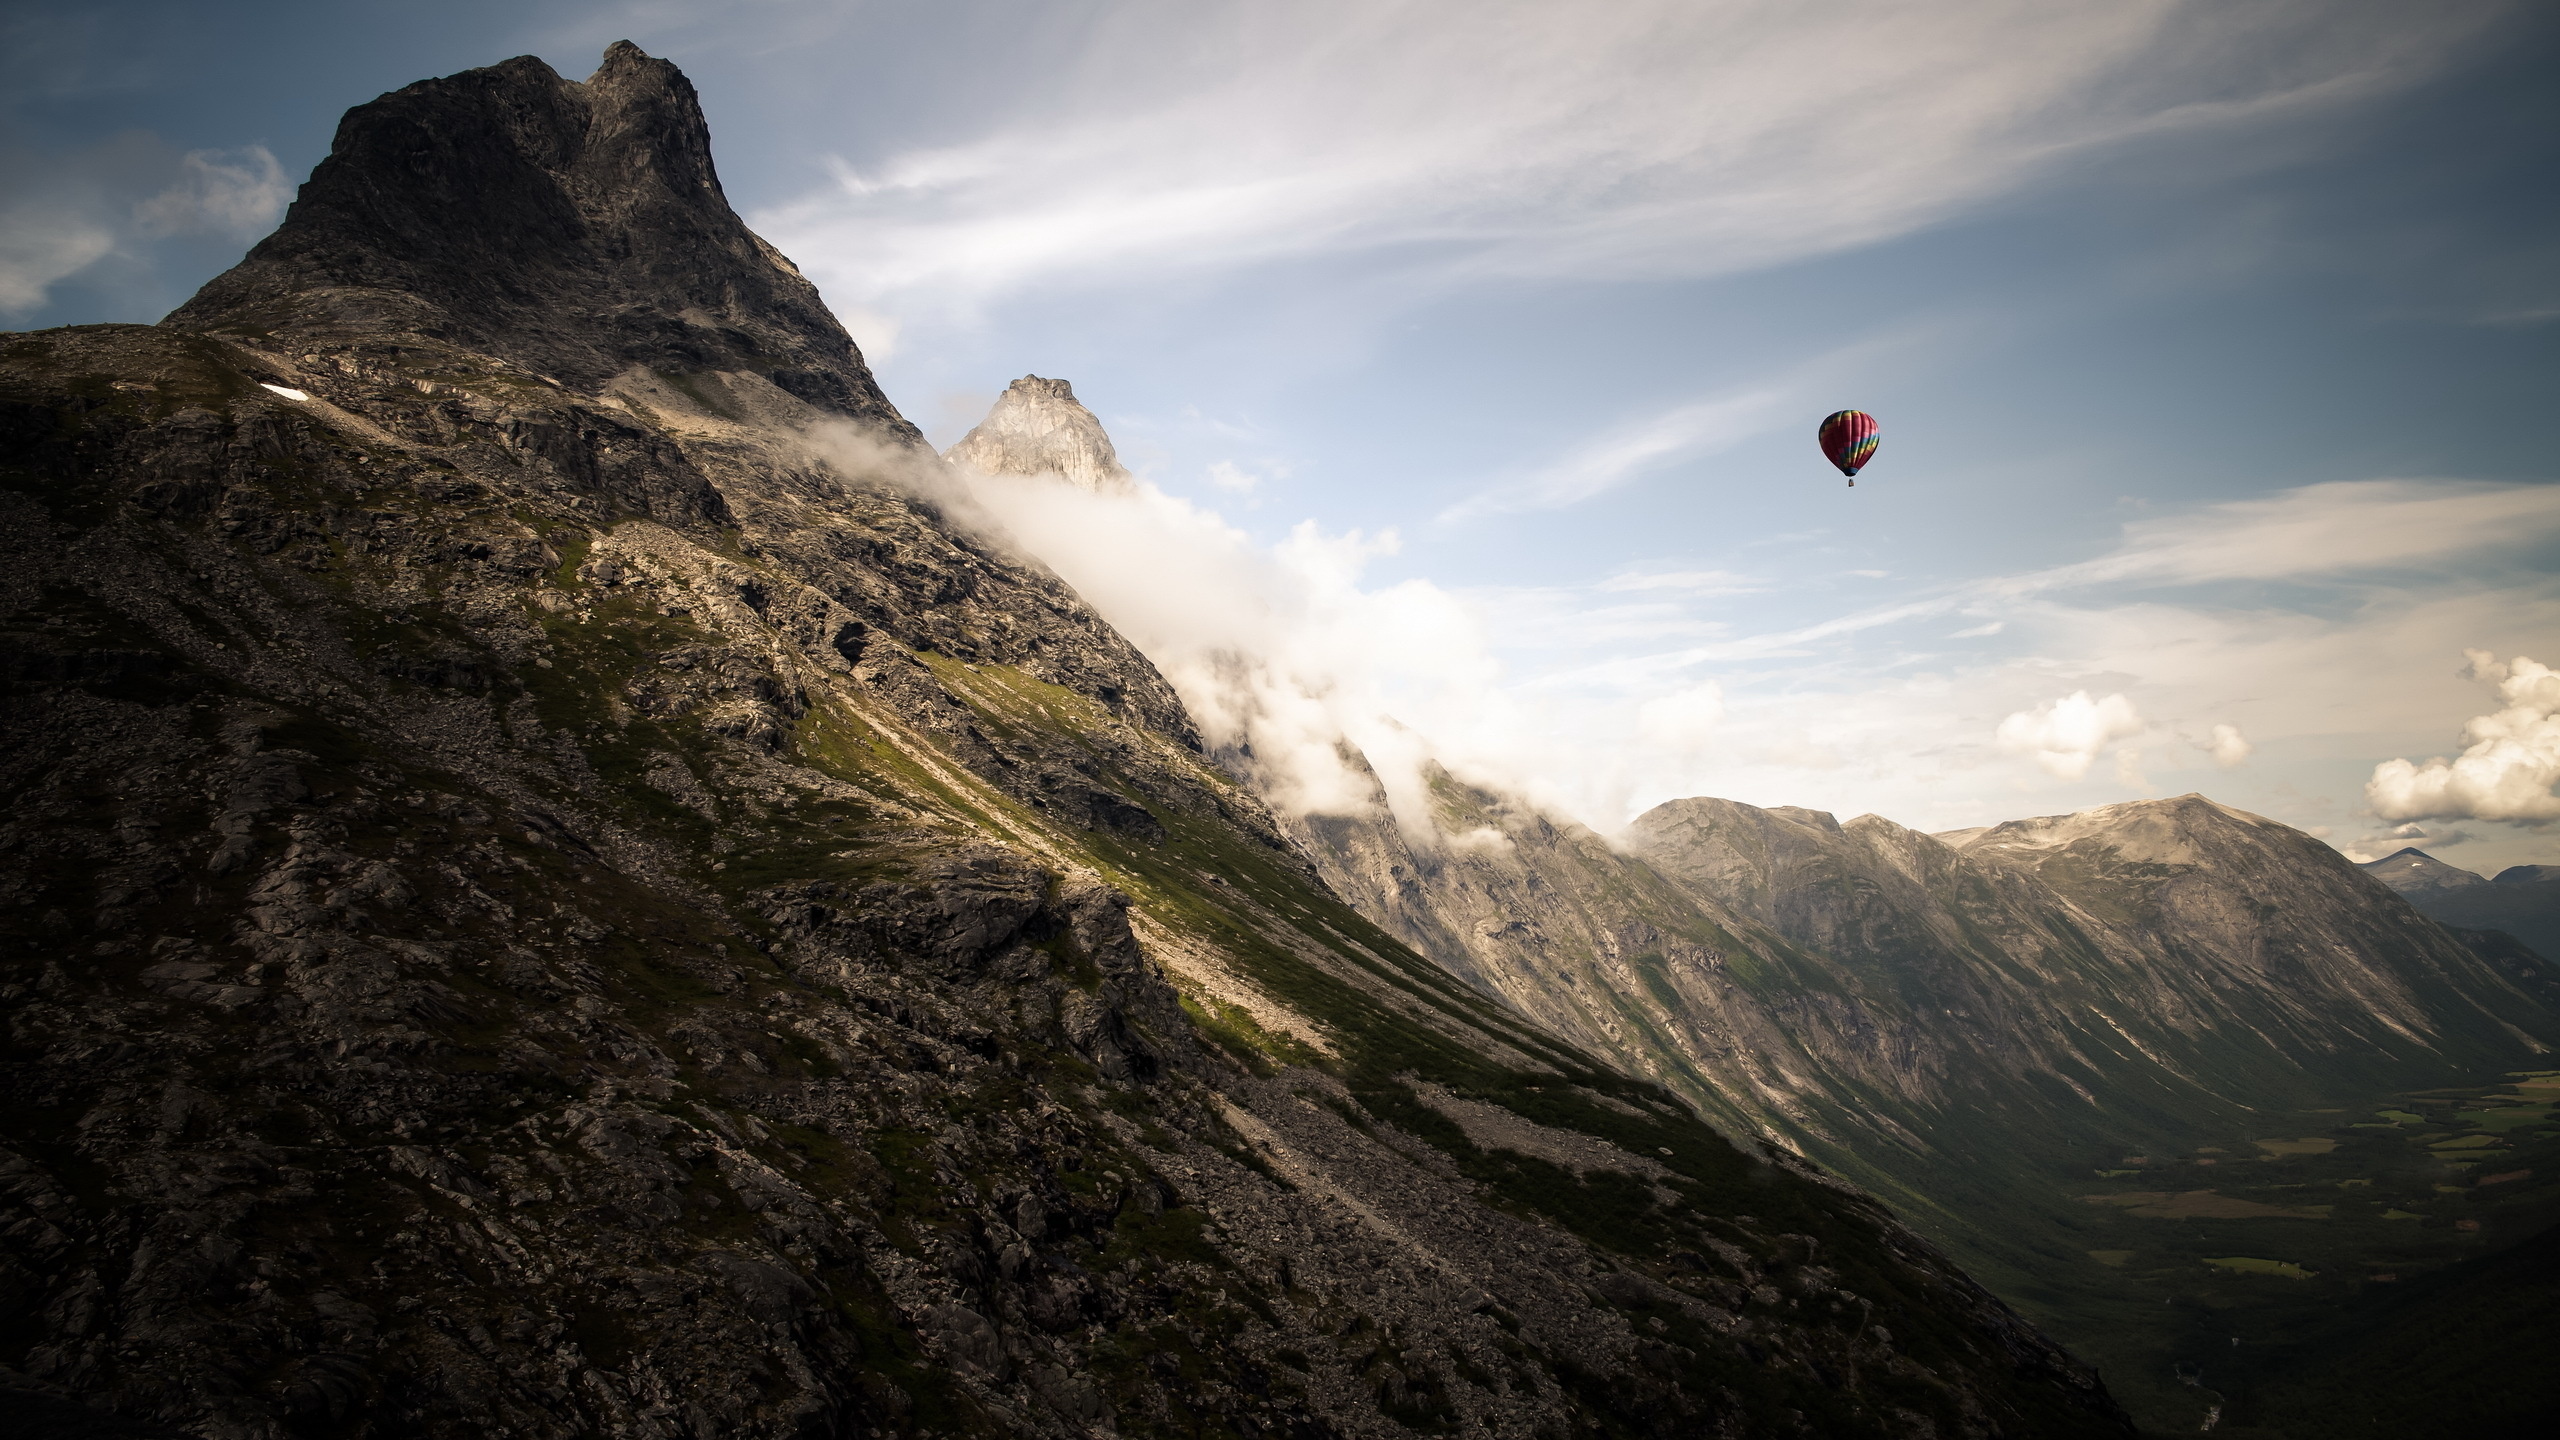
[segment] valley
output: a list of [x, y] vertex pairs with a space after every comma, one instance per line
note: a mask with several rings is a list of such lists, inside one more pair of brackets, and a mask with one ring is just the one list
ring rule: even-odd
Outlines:
[[[1273, 801], [1275, 815], [1337, 894], [1484, 995], [1683, 1097], [1728, 1133], [1800, 1154], [1872, 1191], [2010, 1303], [2100, 1367], [2112, 1391], [2150, 1431], [2182, 1434], [2236, 1406], [2263, 1358], [2299, 1344], [2341, 1305], [2515, 1243], [2560, 1219], [2547, 1058], [2560, 1042], [2560, 968], [2501, 933], [2440, 927], [2411, 904], [2433, 894], [2532, 896], [2529, 883], [2395, 893], [2410, 865], [2361, 867], [2293, 828], [2191, 794], [1932, 836], [1884, 820], [1696, 797], [1661, 804], [1614, 838], [1433, 766], [1427, 830], [1395, 810], [1372, 770], [1365, 802], [1330, 813], [1292, 813], [1245, 745], [1220, 758]], [[1045, 382], [1048, 434], [1099, 435], [1099, 425], [1058, 382]], [[1088, 442], [1063, 442], [1053, 463], [1034, 445], [1003, 457], [1002, 473], [1068, 475]]]
[[[2560, 1217], [2560, 970], [2510, 936], [2444, 926], [2307, 833], [2195, 794], [1930, 835], [1886, 819], [1690, 796], [1610, 836], [1431, 761], [1401, 815], [1368, 757], [1340, 743], [1348, 801], [1298, 804], [1220, 695], [1186, 691], [973, 491], [972, 470], [1054, 480], [1093, 505], [1130, 503], [1140, 485], [1066, 381], [1026, 375], [947, 456], [901, 415], [808, 279], [728, 207], [696, 94], [676, 67], [620, 42], [584, 82], [528, 57], [413, 85], [353, 109], [281, 227], [165, 321], [0, 336], [0, 635], [9, 805], [0, 814], [0, 1407], [121, 1437], [1160, 1437], [1199, 1440], [2121, 1437], [2146, 1431], [2316, 1434], [2318, 1376], [2548, 1237]], [[2413, 1387], [2467, 1384], [2460, 1360], [2431, 1358]]]

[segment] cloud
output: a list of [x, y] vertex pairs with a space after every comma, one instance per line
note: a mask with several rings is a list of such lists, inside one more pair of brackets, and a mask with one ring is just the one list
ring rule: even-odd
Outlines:
[[1345, 762], [1345, 739], [1369, 760], [1398, 818], [1419, 841], [1437, 843], [1422, 774], [1435, 753], [1464, 764], [1467, 735], [1449, 755], [1410, 727], [1474, 710], [1479, 721], [1498, 723], [1500, 670], [1480, 625], [1450, 594], [1422, 581], [1363, 589], [1364, 567], [1399, 548], [1395, 534], [1327, 533], [1306, 521], [1275, 545], [1261, 546], [1215, 513], [1144, 484], [1128, 495], [1096, 495], [1040, 477], [970, 477], [971, 492], [1012, 543], [1048, 564], [1150, 658], [1182, 697], [1212, 744], [1249, 759], [1273, 804], [1297, 814], [1357, 813], [1369, 804], [1369, 780]]
[[263, 235], [277, 223], [292, 192], [277, 158], [263, 146], [252, 145], [235, 151], [194, 150], [180, 158], [180, 178], [160, 192], [136, 204], [134, 213], [138, 231], [147, 238], [208, 233], [247, 241]]
[[1608, 593], [1643, 592], [1673, 592], [1694, 597], [1746, 594], [1766, 589], [1765, 585], [1747, 576], [1724, 570], [1691, 570], [1661, 571], [1633, 570], [1611, 576], [1598, 582], [1593, 588]]
[[2206, 751], [2216, 764], [2225, 769], [2237, 767], [2251, 755], [2255, 748], [2236, 726], [2225, 723], [2212, 726]]
[[245, 242], [265, 232], [279, 218], [290, 191], [277, 159], [262, 146], [177, 153], [146, 132], [122, 133], [74, 150], [46, 154], [20, 145], [0, 148], [0, 314], [23, 316], [47, 306], [61, 283], [110, 271], [113, 285], [130, 292], [147, 291], [153, 265], [165, 245], [206, 237], [223, 242]]
[[2094, 701], [2084, 689], [2030, 710], [2010, 714], [2000, 723], [1995, 736], [2003, 749], [2031, 755], [2039, 766], [2059, 778], [2076, 781], [2087, 774], [2098, 753], [2116, 739], [2137, 735], [2147, 728], [2134, 706], [2123, 694], [2111, 694]]
[[[2179, 515], [2128, 523], [2110, 552], [2083, 562], [1970, 580], [1798, 627], [1717, 642], [1685, 654], [1683, 663], [1796, 655], [1811, 644], [1959, 612], [1971, 615], [2003, 610], [2023, 615], [2067, 592], [2136, 590], [2258, 581], [2369, 585], [2379, 572], [2418, 572], [2434, 577], [2476, 578], [2503, 557], [2520, 556], [2560, 540], [2560, 486], [2501, 484], [2450, 479], [2382, 479], [2305, 485], [2264, 497], [2206, 505]], [[1997, 621], [1948, 638], [1969, 638], [1998, 633]]]
[[0, 208], [0, 313], [22, 314], [45, 304], [51, 285], [90, 266], [114, 249], [115, 233], [106, 225], [79, 214], [58, 209], [46, 199], [30, 197]]
[[2431, 74], [2449, 48], [2498, 12], [2495, 4], [2274, 3], [2241, 8], [2187, 0], [2068, 7], [1995, 0], [1916, 7], [1876, 0], [1810, 7], [1774, 0], [1634, 0], [1595, 9], [1513, 0], [1271, 0], [1223, 5], [1127, 0], [1083, 12], [1036, 83], [971, 111], [975, 132], [837, 162], [831, 184], [752, 218], [834, 295], [967, 310], [996, 295], [1063, 282], [1145, 280], [1344, 252], [1397, 253], [1422, 276], [1626, 278], [1725, 274], [1903, 235], [2111, 143], [2313, 112]]
[[1674, 752], [1693, 752], [1702, 749], [1725, 713], [1722, 689], [1713, 682], [1706, 682], [1640, 703], [1636, 711], [1638, 732], [1650, 743]]
[[2182, 515], [2128, 523], [2118, 546], [2106, 556], [1993, 581], [1979, 587], [1987, 593], [2015, 595], [2098, 585], [2181, 585], [2244, 580], [2286, 580], [2395, 569], [2429, 568], [2488, 549], [2524, 549], [2560, 538], [2560, 486], [2508, 485], [2440, 479], [2374, 479], [2313, 484], [2258, 498], [2219, 503]]
[[1249, 495], [1260, 485], [1262, 477], [1246, 471], [1231, 461], [1221, 460], [1209, 465], [1206, 477], [1215, 488], [1239, 495]]
[[1757, 387], [1737, 395], [1679, 406], [1603, 435], [1533, 475], [1486, 490], [1444, 510], [1438, 518], [1445, 522], [1490, 515], [1562, 508], [1600, 495], [1677, 459], [1718, 451], [1772, 427], [1786, 411], [1787, 392]]
[[2462, 734], [2469, 746], [2454, 760], [2437, 758], [2420, 765], [2397, 758], [2377, 765], [2365, 789], [2372, 810], [2384, 820], [2473, 819], [2538, 825], [2560, 818], [2560, 718], [2560, 674], [2523, 655], [2502, 663], [2488, 650], [2468, 650], [2469, 677], [2495, 685], [2503, 703], [2501, 709], [2470, 719]]

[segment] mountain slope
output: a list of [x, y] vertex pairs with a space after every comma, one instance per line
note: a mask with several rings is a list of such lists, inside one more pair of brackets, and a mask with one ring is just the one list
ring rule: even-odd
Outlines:
[[2560, 866], [2511, 866], [2490, 880], [2448, 865], [2414, 849], [2406, 849], [2364, 866], [2365, 872], [2403, 895], [2414, 908], [2443, 924], [2464, 929], [2502, 931], [2546, 959], [2560, 955]]
[[[2446, 934], [2306, 835], [2190, 797], [1975, 832], [1961, 849], [1886, 821], [1700, 799], [1672, 802], [1639, 819], [1621, 850], [1531, 808], [1441, 777], [1439, 831], [1473, 840], [1417, 853], [1385, 818], [1288, 819], [1333, 885], [1410, 942], [1552, 1028], [1681, 1093], [1730, 1128], [1777, 1138], [1879, 1192], [1988, 1282], [2110, 1366], [2111, 1383], [2162, 1423], [2191, 1424], [2204, 1403], [2172, 1380], [2170, 1361], [2191, 1320], [2150, 1292], [2197, 1282], [2120, 1276], [2088, 1251], [2122, 1241], [2087, 1238], [2092, 1171], [2131, 1175], [2125, 1156], [2200, 1195], [2221, 1176], [2255, 1186], [2255, 1173], [2186, 1166], [2280, 1124], [2327, 1130], [2345, 1108], [2545, 1061], [2560, 983], [2550, 967]], [[2254, 1203], [2220, 1205], [2230, 1215], [2284, 1213]]]
[[672, 68], [619, 44], [583, 84], [526, 59], [410, 87], [353, 112], [281, 230], [162, 326], [87, 326], [0, 340], [0, 606], [6, 658], [0, 1185], [0, 1391], [193, 1435], [1401, 1434], [2120, 1435], [2095, 1379], [1867, 1200], [1788, 1160], [1736, 1150], [1680, 1105], [1474, 992], [1343, 905], [1248, 791], [1210, 761], [1162, 677], [1056, 579], [954, 522], [943, 478], [803, 281], [725, 209], [690, 89]]

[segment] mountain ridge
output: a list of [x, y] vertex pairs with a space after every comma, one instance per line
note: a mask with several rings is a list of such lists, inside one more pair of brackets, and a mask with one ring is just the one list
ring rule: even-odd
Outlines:
[[586, 83], [524, 59], [406, 88], [355, 110], [280, 231], [166, 323], [0, 336], [1, 776], [0, 1095], [0, 1387], [196, 1435], [945, 1436], [2121, 1435], [2126, 1423], [2098, 1380], [1877, 1205], [1791, 1157], [1733, 1147], [1682, 1104], [1482, 997], [1340, 902], [1254, 794], [1215, 763], [1155, 668], [1054, 576], [957, 526], [933, 494], [938, 470], [802, 282], [726, 211], [689, 85], [622, 43]]
[[2369, 875], [2403, 894], [2418, 910], [2449, 926], [2469, 930], [2498, 932], [2546, 960], [2560, 954], [2560, 867], [2544, 865], [2511, 865], [2489, 879], [2451, 866], [2411, 847], [2362, 866]]
[[[2283, 1115], [2317, 1133], [2276, 1154], [2367, 1153], [2373, 1140], [2333, 1118], [2536, 1063], [2560, 1040], [2560, 973], [2502, 933], [2440, 927], [2312, 835], [2195, 793], [1925, 835], [1886, 819], [1696, 797], [1664, 802], [1614, 838], [1427, 763], [1424, 814], [1401, 813], [1356, 748], [1339, 748], [1361, 795], [1332, 813], [1277, 813], [1333, 888], [1374, 921], [1489, 997], [1688, 1100], [1730, 1133], [1804, 1153], [1885, 1197], [1977, 1273], [2102, 1356], [2154, 1423], [2193, 1423], [2198, 1363], [2159, 1316], [2129, 1320], [2124, 1286], [2084, 1240], [2093, 1183], [2174, 1172], [2201, 1216], [2303, 1218], [2335, 1207], [2273, 1206], [2223, 1195], [2219, 1157]], [[2499, 1238], [2548, 1208], [2529, 1201], [2486, 1213]], [[2531, 875], [2450, 893], [2529, 892]], [[1260, 779], [1247, 738], [1230, 763], [1249, 783]], [[2168, 1194], [2125, 1199], [2172, 1213]], [[1033, 449], [1022, 472], [1049, 470]]]

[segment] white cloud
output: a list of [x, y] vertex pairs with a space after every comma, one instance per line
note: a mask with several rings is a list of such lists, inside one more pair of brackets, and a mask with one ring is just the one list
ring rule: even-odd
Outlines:
[[1672, 752], [1696, 752], [1704, 747], [1725, 713], [1722, 689], [1711, 681], [1645, 701], [1636, 708], [1638, 733], [1653, 745]]
[[2560, 674], [2523, 655], [2502, 663], [2489, 651], [2469, 650], [2469, 676], [2496, 685], [2503, 707], [2470, 720], [2462, 733], [2469, 746], [2455, 759], [2433, 758], [2421, 766], [2400, 758], [2377, 765], [2365, 791], [2374, 812], [2384, 820], [2471, 819], [2539, 824], [2560, 818], [2560, 718]]
[[2114, 773], [2118, 784], [2147, 794], [2152, 792], [2152, 787], [2142, 770], [2141, 753], [2138, 748], [2127, 746], [2116, 751]]
[[2078, 780], [2087, 774], [2098, 753], [2113, 741], [2141, 733], [2147, 727], [2132, 703], [2119, 693], [2093, 700], [2084, 689], [2027, 711], [2012, 713], [1999, 724], [1995, 737], [2004, 749], [2029, 755], [2046, 771], [2065, 780]]
[[67, 213], [45, 198], [30, 198], [0, 208], [0, 313], [21, 314], [43, 305], [53, 284], [86, 268], [113, 250], [116, 236], [107, 226], [76, 213]]
[[273, 155], [258, 145], [232, 151], [198, 150], [179, 155], [145, 132], [125, 132], [73, 151], [45, 154], [21, 148], [0, 149], [0, 265], [0, 314], [19, 315], [43, 308], [57, 285], [74, 277], [107, 274], [112, 286], [132, 287], [151, 272], [155, 242], [199, 235], [244, 242], [266, 231], [280, 215], [290, 190]]
[[2224, 723], [2212, 726], [2206, 751], [2217, 765], [2226, 769], [2237, 767], [2251, 755], [2255, 748], [2235, 726]]
[[1208, 466], [1207, 478], [1212, 485], [1221, 490], [1240, 495], [1250, 495], [1260, 484], [1263, 477], [1244, 470], [1232, 461], [1220, 460]]
[[148, 237], [194, 234], [214, 234], [247, 241], [263, 235], [279, 221], [292, 190], [276, 157], [263, 146], [252, 145], [235, 151], [194, 150], [181, 157], [179, 179], [134, 207], [138, 232]]
[[1723, 274], [1906, 234], [2100, 146], [2152, 134], [2242, 124], [2364, 97], [2431, 72], [2447, 48], [2497, 10], [2488, 0], [2430, 6], [2134, 0], [2094, 7], [1983, 0], [1918, 7], [1873, 0], [1809, 7], [1778, 0], [1633, 0], [1599, 8], [1507, 0], [1272, 0], [1221, 5], [1122, 0], [1081, 16], [1068, 48], [1010, 99], [972, 110], [975, 132], [838, 166], [833, 184], [753, 218], [835, 295], [966, 309], [1000, 293], [1062, 280], [1147, 279], [1342, 251], [1398, 249], [1436, 275], [1618, 277]]
[[1363, 590], [1363, 567], [1399, 546], [1393, 532], [1328, 534], [1306, 521], [1275, 546], [1262, 547], [1214, 513], [1144, 484], [1126, 496], [1092, 494], [1039, 478], [971, 477], [973, 494], [1012, 540], [1056, 571], [1158, 665], [1215, 746], [1248, 746], [1273, 803], [1297, 813], [1350, 813], [1366, 804], [1366, 782], [1346, 765], [1338, 746], [1346, 738], [1370, 759], [1400, 820], [1421, 841], [1435, 840], [1422, 783], [1423, 763], [1435, 753], [1464, 764], [1466, 734], [1454, 753], [1428, 743], [1409, 726], [1473, 711], [1477, 724], [1500, 724], [1499, 669], [1478, 623], [1451, 595], [1423, 581]]
[[2219, 503], [2183, 515], [2128, 523], [2118, 546], [2104, 557], [1988, 582], [1984, 591], [2010, 595], [2100, 585], [2183, 585], [2223, 581], [2296, 579], [2362, 571], [2432, 567], [2488, 548], [2521, 549], [2560, 539], [2560, 486], [2506, 485], [2438, 479], [2377, 479], [2313, 484], [2259, 498]]

